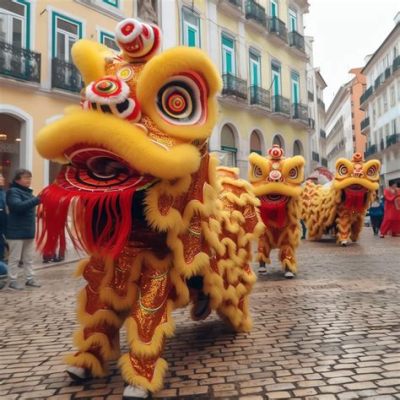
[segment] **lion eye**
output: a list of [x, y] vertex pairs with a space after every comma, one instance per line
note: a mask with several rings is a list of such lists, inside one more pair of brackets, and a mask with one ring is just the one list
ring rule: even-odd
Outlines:
[[341, 164], [337, 169], [337, 171], [340, 176], [344, 176], [348, 174], [348, 168], [343, 164]]
[[253, 168], [253, 176], [256, 178], [261, 178], [263, 175], [263, 173], [260, 167], [256, 165], [254, 165]]
[[377, 173], [378, 169], [377, 166], [374, 165], [369, 168], [368, 168], [367, 172], [367, 176], [370, 177], [374, 177]]
[[190, 125], [200, 123], [204, 117], [206, 108], [205, 99], [206, 90], [203, 86], [202, 80], [191, 74], [184, 74], [171, 77], [166, 84], [163, 85], [157, 93], [156, 102], [157, 107], [162, 117], [167, 121], [176, 125]]
[[296, 167], [297, 168], [293, 168], [290, 170], [288, 175], [290, 179], [296, 179], [298, 176], [298, 168]]

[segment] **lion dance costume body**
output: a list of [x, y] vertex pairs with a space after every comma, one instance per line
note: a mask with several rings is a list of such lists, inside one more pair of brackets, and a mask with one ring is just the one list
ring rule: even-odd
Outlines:
[[361, 153], [355, 153], [351, 160], [341, 158], [336, 161], [335, 176], [330, 186], [323, 186], [307, 181], [302, 198], [302, 214], [307, 226], [308, 238], [314, 240], [320, 239], [324, 233], [333, 228], [336, 232], [337, 242], [344, 246], [348, 244], [350, 240], [357, 241], [364, 223], [364, 217], [379, 185], [380, 161], [374, 160], [364, 161]]
[[167, 363], [161, 356], [166, 338], [174, 333], [172, 311], [193, 301], [192, 319], [204, 319], [213, 309], [237, 331], [248, 331], [251, 327], [247, 298], [256, 278], [250, 267], [250, 243], [263, 229], [256, 210], [258, 202], [247, 182], [239, 180], [237, 170], [225, 168], [217, 169], [216, 160], [208, 154], [208, 139], [217, 117], [216, 94], [221, 85], [217, 70], [201, 50], [183, 47], [168, 50], [155, 56], [160, 44], [160, 30], [155, 26], [128, 18], [117, 25], [117, 39], [122, 51], [118, 56], [102, 45], [83, 40], [75, 44], [72, 51], [74, 61], [82, 75], [85, 85], [81, 108], [67, 110], [66, 116], [39, 131], [36, 144], [39, 152], [43, 157], [65, 164], [57, 180], [42, 192], [39, 225], [38, 242], [44, 252], [51, 252], [56, 246], [65, 227], [67, 218], [72, 218], [72, 237], [76, 244], [86, 250], [90, 258], [81, 262], [77, 270], [88, 283], [78, 297], [78, 319], [81, 326], [74, 338], [78, 351], [67, 358], [69, 375], [77, 379], [104, 376], [107, 372], [107, 361], [119, 357], [119, 330], [125, 321], [130, 351], [118, 359], [123, 377], [128, 384], [124, 392], [124, 398], [137, 397], [146, 398], [149, 393], [161, 390]]
[[260, 273], [265, 273], [265, 263], [270, 263], [270, 249], [279, 249], [279, 256], [286, 278], [292, 278], [297, 272], [297, 264], [295, 256], [295, 252], [300, 240], [300, 225], [301, 201], [300, 196], [302, 191], [301, 184], [304, 179], [304, 159], [300, 156], [285, 158], [282, 149], [275, 144], [268, 152], [269, 156], [265, 158], [255, 153], [250, 154], [249, 159], [250, 164], [249, 173], [249, 179], [255, 194], [260, 200], [260, 214], [265, 226], [265, 231], [259, 240], [258, 249], [258, 258], [260, 262]]

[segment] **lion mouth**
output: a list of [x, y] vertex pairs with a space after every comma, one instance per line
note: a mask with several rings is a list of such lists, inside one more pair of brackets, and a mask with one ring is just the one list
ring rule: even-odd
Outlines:
[[353, 184], [344, 189], [342, 193], [342, 201], [344, 201], [345, 207], [354, 211], [362, 211], [363, 208], [366, 207], [367, 201], [367, 197], [368, 189], [367, 189], [361, 185], [357, 184]]
[[127, 162], [117, 155], [106, 149], [98, 147], [89, 147], [82, 145], [76, 145], [64, 151], [64, 156], [70, 163], [67, 167], [62, 170], [58, 179], [58, 183], [65, 187], [69, 185], [79, 190], [98, 191], [109, 191], [132, 189], [141, 190], [146, 188], [158, 180], [150, 175], [142, 174], [138, 171], [130, 166]]
[[285, 204], [289, 199], [288, 197], [280, 194], [274, 193], [266, 195], [265, 195], [260, 198], [262, 202], [278, 204], [279, 203]]

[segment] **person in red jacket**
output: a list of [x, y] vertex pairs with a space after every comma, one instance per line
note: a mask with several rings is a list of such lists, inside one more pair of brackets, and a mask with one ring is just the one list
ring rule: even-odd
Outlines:
[[381, 227], [381, 232], [380, 237], [382, 238], [391, 231], [392, 236], [396, 236], [400, 235], [400, 190], [397, 186], [397, 183], [393, 182], [390, 187], [385, 189], [384, 192], [385, 203], [384, 210], [384, 216], [383, 221]]

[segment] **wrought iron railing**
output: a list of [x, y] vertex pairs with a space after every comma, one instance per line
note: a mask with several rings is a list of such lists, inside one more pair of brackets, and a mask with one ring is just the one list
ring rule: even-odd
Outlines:
[[266, 25], [266, 15], [265, 8], [263, 7], [254, 0], [248, 0], [246, 1], [245, 10], [245, 15], [247, 19], [252, 19], [254, 20], [265, 27]]
[[80, 92], [83, 86], [82, 78], [78, 70], [74, 65], [63, 60], [56, 58], [52, 58], [52, 87], [72, 92]]
[[360, 104], [364, 103], [373, 93], [373, 86], [370, 86], [360, 97]]
[[372, 145], [369, 145], [366, 150], [365, 153], [365, 157], [367, 157], [373, 154], [377, 153], [377, 148], [376, 144]]
[[389, 67], [385, 69], [384, 76], [385, 76], [385, 80], [389, 78], [391, 75], [391, 68]]
[[374, 86], [375, 90], [382, 84], [384, 79], [383, 78], [383, 74], [380, 75], [376, 78], [374, 82]]
[[326, 132], [324, 130], [320, 129], [320, 136], [322, 139], [326, 139]]
[[316, 152], [312, 151], [312, 160], [318, 162], [319, 162], [320, 158], [319, 154]]
[[396, 134], [396, 133], [391, 135], [386, 138], [386, 147], [388, 147], [397, 143], [400, 143], [400, 134]]
[[228, 2], [235, 6], [239, 8], [241, 8], [242, 2], [242, 0], [228, 0]]
[[0, 41], [0, 74], [6, 76], [28, 81], [40, 83], [41, 61], [41, 54]]
[[270, 109], [271, 104], [270, 97], [270, 92], [267, 90], [257, 86], [250, 86], [249, 90], [250, 92], [250, 104], [259, 105], [266, 108]]
[[300, 50], [300, 51], [305, 52], [305, 43], [304, 38], [301, 34], [296, 31], [293, 31], [288, 33], [288, 42], [290, 46], [295, 47]]
[[284, 22], [280, 20], [280, 19], [276, 17], [273, 17], [268, 19], [268, 31], [280, 37], [282, 40], [287, 41], [287, 30]]
[[289, 99], [279, 95], [276, 95], [272, 96], [272, 112], [275, 112], [284, 114], [288, 116], [290, 115], [290, 103]]
[[308, 107], [300, 103], [293, 103], [292, 106], [292, 118], [294, 119], [298, 119], [305, 122], [306, 123], [308, 123]]
[[225, 74], [222, 76], [223, 82], [223, 87], [222, 94], [225, 95], [232, 95], [243, 99], [247, 99], [247, 81], [239, 78], [231, 74]]
[[364, 130], [366, 128], [370, 125], [370, 122], [369, 117], [367, 117], [361, 121], [361, 130]]

